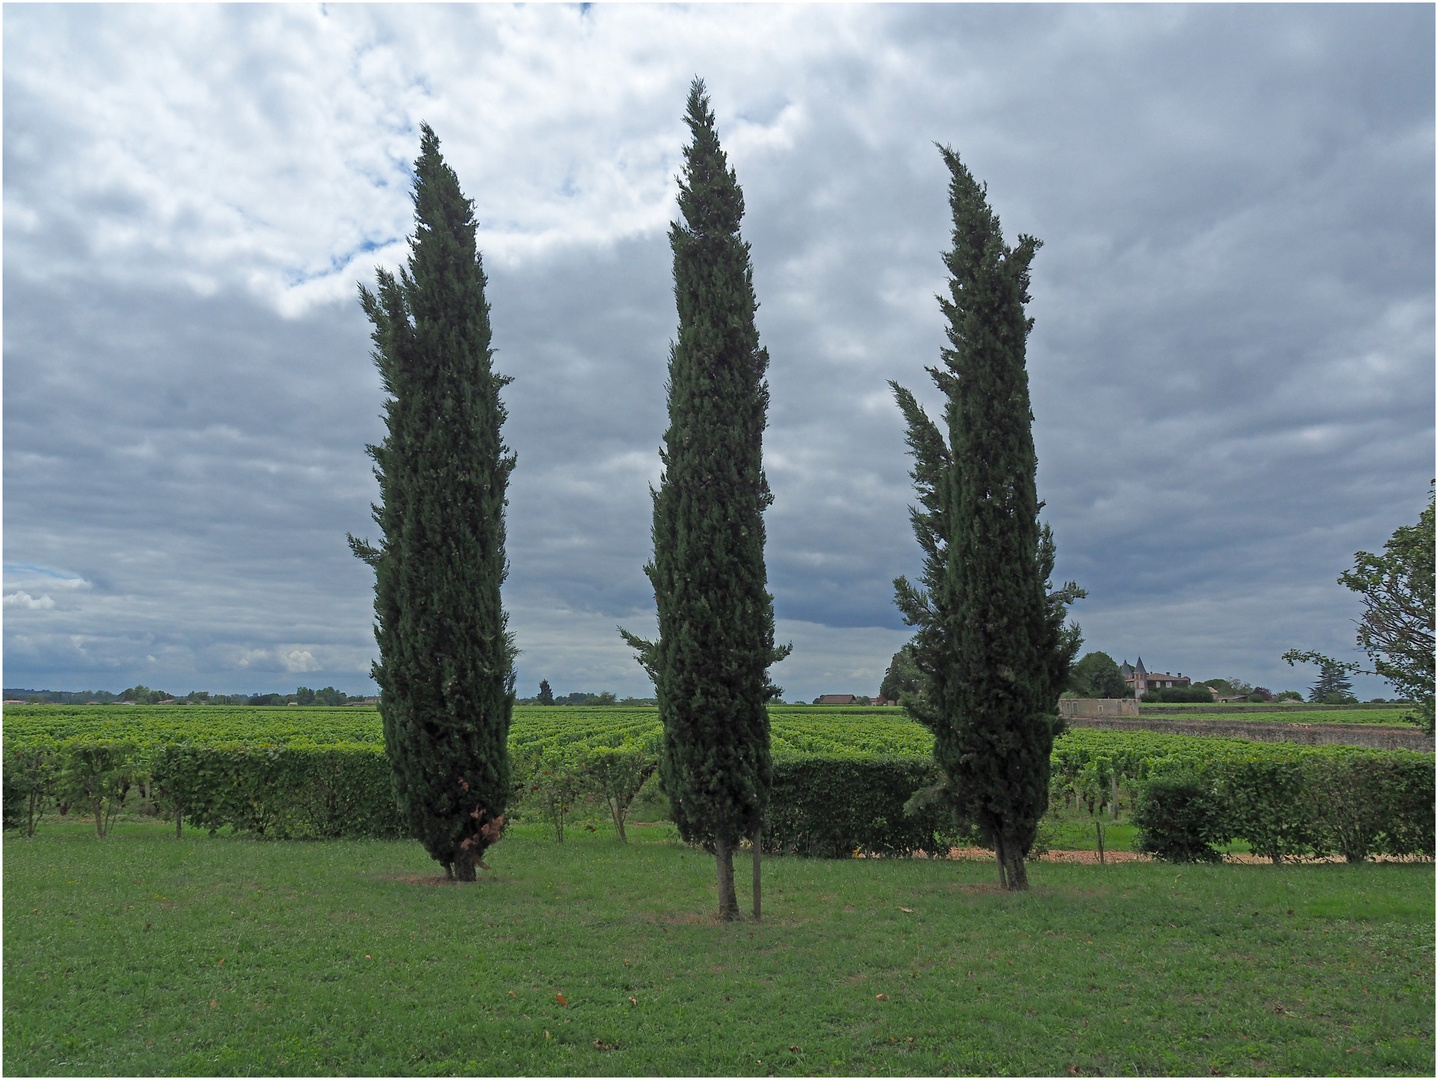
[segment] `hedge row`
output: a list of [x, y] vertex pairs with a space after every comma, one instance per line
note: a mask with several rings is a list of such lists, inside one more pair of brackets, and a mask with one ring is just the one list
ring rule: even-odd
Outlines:
[[932, 852], [948, 845], [942, 819], [934, 808], [906, 816], [903, 806], [918, 790], [934, 785], [942, 778], [931, 758], [831, 754], [776, 757], [773, 763], [773, 782], [763, 835], [764, 850], [777, 853], [846, 858], [857, 851], [890, 854], [909, 854], [919, 850]]
[[[1434, 854], [1434, 767], [1432, 755], [1138, 734], [1073, 732], [1054, 748], [1055, 789], [1084, 777], [1098, 790], [1120, 782], [1135, 793], [1143, 846], [1160, 857], [1182, 860], [1216, 858], [1215, 846], [1238, 838], [1276, 861], [1297, 855], [1339, 853], [1356, 860], [1375, 853]], [[28, 827], [37, 811], [50, 802], [92, 813], [101, 834], [126, 798], [137, 798], [145, 811], [213, 830], [221, 828], [280, 838], [399, 837], [404, 832], [392, 800], [388, 763], [375, 744], [252, 746], [169, 743], [143, 750], [128, 742], [80, 738], [60, 742], [36, 741], [5, 749], [4, 814], [6, 826]], [[842, 857], [857, 850], [897, 854], [940, 849], [954, 839], [934, 808], [906, 816], [905, 802], [940, 779], [931, 758], [832, 751], [807, 754], [777, 753], [764, 845], [773, 852]], [[653, 768], [654, 743], [648, 738], [610, 747], [554, 741], [528, 744], [516, 754], [516, 806], [537, 810], [562, 839], [565, 817], [583, 797], [604, 800], [621, 832], [627, 806]]]
[[130, 742], [79, 738], [52, 742], [36, 741], [4, 752], [4, 825], [32, 831], [36, 813], [53, 804], [63, 813], [73, 806], [95, 814], [97, 830], [102, 836], [116, 812], [128, 803], [144, 812], [215, 831], [222, 827], [282, 839], [403, 836], [403, 829], [393, 802], [388, 764], [382, 749], [370, 744], [256, 746], [165, 744], [146, 752]]
[[[137, 791], [149, 812], [213, 831], [223, 828], [281, 839], [402, 836], [403, 828], [392, 799], [388, 765], [382, 749], [369, 744], [258, 746], [166, 744], [145, 757], [131, 744], [104, 742], [117, 750], [116, 766], [126, 770], [126, 787]], [[936, 783], [937, 773], [929, 758], [839, 755], [778, 757], [764, 842], [767, 851], [845, 857], [857, 850], [898, 854], [935, 849], [942, 828], [935, 812], [906, 817], [903, 806], [917, 789]], [[516, 803], [536, 811], [562, 839], [565, 816], [586, 791], [607, 803], [620, 829], [627, 804], [652, 770], [628, 741], [620, 747], [588, 747], [584, 753], [573, 744], [526, 748], [518, 761]], [[34, 743], [5, 755], [5, 825], [23, 827], [41, 800], [69, 805], [51, 780], [69, 759], [102, 741], [72, 740], [47, 745]]]
[[1179, 862], [1218, 861], [1218, 847], [1236, 839], [1244, 840], [1254, 852], [1278, 862], [1292, 857], [1336, 854], [1357, 862], [1375, 854], [1434, 856], [1435, 777], [1433, 756], [1404, 751], [1375, 751], [1344, 747], [1303, 748], [1283, 752], [1239, 752], [1198, 761], [1181, 758], [1153, 765], [1138, 787], [1134, 819], [1139, 828], [1139, 848], [1164, 860]]

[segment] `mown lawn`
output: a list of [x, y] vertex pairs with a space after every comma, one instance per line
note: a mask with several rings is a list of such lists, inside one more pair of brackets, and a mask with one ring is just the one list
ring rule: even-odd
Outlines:
[[631, 846], [580, 828], [562, 847], [521, 826], [488, 855], [495, 871], [474, 887], [431, 883], [436, 867], [415, 843], [281, 843], [189, 833], [180, 841], [166, 825], [122, 824], [103, 842], [78, 825], [45, 823], [36, 839], [4, 837], [4, 1072], [13, 1074], [1093, 1074], [1434, 1074], [1434, 870], [1433, 865], [1294, 866], [1034, 865], [1028, 895], [999, 894], [992, 864], [914, 860], [767, 860], [765, 923], [715, 924], [712, 859], [674, 842], [668, 826], [637, 827]]

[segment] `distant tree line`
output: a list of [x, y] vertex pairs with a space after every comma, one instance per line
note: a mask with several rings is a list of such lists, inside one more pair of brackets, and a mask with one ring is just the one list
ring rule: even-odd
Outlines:
[[567, 695], [558, 697], [553, 694], [548, 680], [541, 680], [538, 693], [533, 697], [517, 699], [515, 704], [551, 706], [655, 706], [657, 700], [653, 697], [638, 698], [634, 697], [619, 698], [612, 692], [606, 691], [598, 693], [588, 692], [573, 692]]
[[362, 695], [349, 695], [330, 686], [317, 690], [301, 686], [293, 693], [220, 694], [195, 690], [183, 696], [173, 695], [166, 691], [137, 684], [118, 693], [106, 691], [62, 691], [19, 689], [3, 689], [6, 700], [20, 700], [37, 704], [142, 704], [284, 706], [292, 704], [303, 706], [340, 706], [373, 700]]

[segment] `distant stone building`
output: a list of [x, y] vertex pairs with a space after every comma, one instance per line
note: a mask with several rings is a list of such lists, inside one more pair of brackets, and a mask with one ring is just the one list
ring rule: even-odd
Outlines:
[[855, 695], [851, 694], [828, 694], [820, 696], [816, 704], [823, 705], [852, 705], [857, 704], [857, 699]]
[[1121, 665], [1120, 671], [1127, 685], [1133, 692], [1135, 697], [1140, 697], [1148, 690], [1191, 686], [1191, 679], [1180, 674], [1162, 673], [1153, 673], [1146, 670], [1140, 655], [1135, 665], [1129, 665], [1126, 658]]

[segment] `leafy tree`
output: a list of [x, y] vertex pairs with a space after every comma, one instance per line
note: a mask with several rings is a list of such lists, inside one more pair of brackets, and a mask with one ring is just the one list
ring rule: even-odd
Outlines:
[[644, 784], [657, 768], [657, 748], [646, 741], [626, 740], [618, 747], [599, 746], [590, 748], [582, 759], [582, 770], [592, 792], [604, 801], [610, 811], [619, 840], [627, 843], [625, 823], [630, 806]]
[[1086, 698], [1126, 698], [1132, 696], [1132, 689], [1125, 683], [1118, 663], [1105, 652], [1093, 651], [1086, 654], [1072, 666], [1067, 688]]
[[907, 423], [920, 506], [910, 514], [925, 560], [921, 587], [896, 578], [896, 601], [907, 623], [917, 627], [915, 657], [927, 688], [923, 699], [906, 699], [908, 712], [935, 733], [935, 758], [946, 777], [940, 793], [962, 823], [974, 825], [995, 849], [1003, 887], [1027, 888], [1025, 861], [1048, 801], [1050, 750], [1059, 725], [1056, 706], [1081, 640], [1076, 626], [1064, 624], [1067, 605], [1084, 594], [1074, 583], [1047, 591], [1056, 553], [1050, 531], [1040, 524], [1025, 356], [1029, 266], [1040, 241], [1023, 235], [1014, 249], [1004, 243], [998, 219], [986, 203], [986, 192], [950, 148], [940, 148], [951, 175], [952, 247], [944, 258], [950, 274], [949, 295], [939, 301], [949, 324], [942, 368], [928, 369], [944, 398], [946, 437], [906, 389], [890, 383]]
[[493, 371], [489, 309], [473, 211], [431, 128], [425, 124], [415, 165], [415, 229], [407, 265], [397, 277], [380, 269], [374, 294], [361, 286], [361, 303], [373, 326], [374, 356], [385, 391], [386, 440], [370, 449], [381, 491], [373, 516], [382, 533], [378, 547], [350, 536], [353, 552], [375, 568], [376, 637], [381, 657], [371, 670], [380, 688], [380, 710], [397, 803], [410, 831], [454, 879], [472, 881], [485, 849], [498, 837], [511, 786], [506, 741], [514, 703], [513, 645], [499, 591], [506, 575], [504, 511], [508, 479], [515, 461], [499, 432], [506, 414], [498, 392], [509, 381]]
[[917, 695], [921, 693], [921, 674], [916, 663], [913, 642], [909, 642], [893, 655], [879, 690], [880, 695], [889, 700], [898, 701], [903, 694]]
[[129, 790], [141, 780], [142, 774], [137, 762], [138, 750], [134, 743], [122, 740], [73, 738], [59, 745], [60, 763], [57, 782], [64, 803], [83, 805], [90, 811], [94, 819], [97, 836], [103, 837], [109, 834], [115, 816], [123, 805]]
[[337, 706], [344, 705], [348, 699], [348, 695], [329, 685], [314, 692], [313, 703], [317, 705], [330, 706]]
[[1320, 663], [1320, 670], [1317, 680], [1310, 689], [1309, 702], [1328, 704], [1345, 704], [1355, 702], [1356, 698], [1352, 693], [1352, 683], [1348, 675], [1348, 666], [1334, 661]]
[[28, 838], [35, 834], [35, 824], [54, 792], [59, 764], [54, 743], [47, 741], [19, 746], [7, 745], [4, 749], [3, 792], [4, 824], [6, 828], [19, 827]]
[[297, 705], [304, 706], [308, 706], [314, 704], [316, 697], [316, 692], [310, 688], [301, 686], [297, 688], [295, 697]]
[[540, 680], [537, 702], [539, 705], [550, 706], [554, 705], [554, 699], [551, 687], [547, 680]]
[[1339, 582], [1363, 597], [1364, 612], [1359, 624], [1358, 641], [1374, 665], [1374, 672], [1394, 686], [1401, 696], [1419, 703], [1421, 721], [1430, 732], [1434, 726], [1435, 658], [1435, 517], [1434, 494], [1430, 486], [1430, 502], [1415, 525], [1399, 527], [1385, 544], [1383, 553], [1356, 552], [1354, 567], [1340, 575]]
[[131, 702], [137, 704], [157, 704], [171, 695], [162, 690], [153, 690], [141, 684], [136, 685], [121, 692], [119, 699], [124, 702]]
[[661, 458], [665, 473], [653, 498], [653, 557], [646, 569], [656, 595], [660, 636], [652, 643], [620, 630], [654, 680], [664, 732], [660, 770], [676, 823], [685, 840], [711, 845], [716, 855], [720, 918], [738, 917], [731, 856], [741, 837], [754, 839], [754, 914], [759, 915], [759, 839], [771, 778], [767, 702], [780, 692], [768, 680], [767, 668], [789, 652], [774, 647], [774, 619], [764, 560], [764, 509], [773, 501], [762, 466], [762, 440], [768, 401], [767, 352], [759, 346], [748, 244], [740, 236], [744, 197], [722, 150], [702, 80], [693, 80], [685, 118], [691, 134], [678, 199], [681, 218], [670, 229], [679, 329], [668, 360], [668, 426]]

